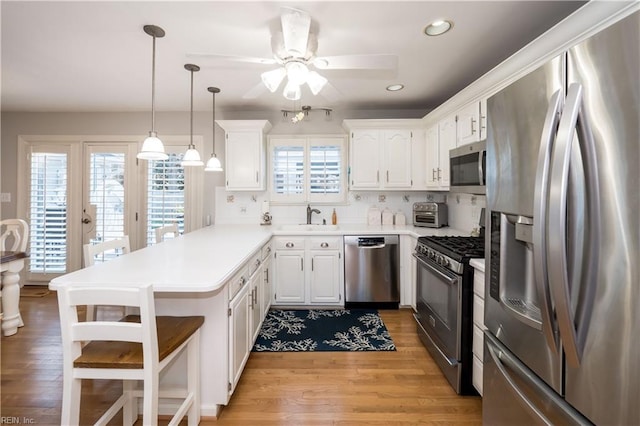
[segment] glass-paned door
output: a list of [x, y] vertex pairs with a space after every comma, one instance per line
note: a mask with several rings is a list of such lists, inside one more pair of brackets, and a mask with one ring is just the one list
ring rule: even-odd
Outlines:
[[[83, 243], [96, 244], [129, 235], [131, 246], [135, 248], [135, 226], [137, 206], [135, 195], [136, 191], [135, 155], [136, 151], [136, 145], [131, 143], [113, 144], [85, 144], [85, 187], [83, 207]], [[115, 252], [107, 252], [96, 259], [96, 263], [103, 262], [119, 255]]]
[[29, 191], [29, 205], [28, 209], [30, 230], [29, 244], [28, 274], [30, 278], [35, 275], [45, 279], [67, 272], [67, 263], [68, 257], [67, 228], [68, 163], [69, 157], [68, 153], [60, 150], [47, 149], [42, 152], [31, 152], [30, 156]]
[[171, 152], [173, 147], [167, 147], [169, 159], [158, 161], [150, 161], [147, 168], [146, 197], [147, 204], [146, 215], [146, 242], [147, 246], [155, 244], [155, 229], [166, 225], [177, 224], [180, 235], [185, 232], [185, 169], [180, 165], [184, 152]]

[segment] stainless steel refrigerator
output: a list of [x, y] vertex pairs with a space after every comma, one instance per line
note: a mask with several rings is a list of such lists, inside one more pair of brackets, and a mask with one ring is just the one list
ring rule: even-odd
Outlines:
[[487, 179], [488, 231], [486, 235], [487, 259], [485, 310], [485, 332], [483, 420], [486, 425], [559, 424], [640, 425], [640, 106], [640, 12], [635, 12], [523, 77], [488, 100]]

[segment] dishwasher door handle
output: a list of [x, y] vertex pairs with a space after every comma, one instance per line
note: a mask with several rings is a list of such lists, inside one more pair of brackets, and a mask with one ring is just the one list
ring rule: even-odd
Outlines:
[[362, 245], [358, 245], [358, 248], [361, 249], [376, 249], [385, 248], [386, 246], [386, 244], [382, 243], [384, 244], [370, 245], [372, 246]]

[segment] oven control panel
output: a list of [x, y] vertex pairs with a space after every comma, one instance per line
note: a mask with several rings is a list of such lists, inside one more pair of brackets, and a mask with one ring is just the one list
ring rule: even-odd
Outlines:
[[428, 259], [433, 262], [450, 270], [458, 274], [462, 274], [464, 268], [463, 264], [423, 244], [419, 243], [418, 244], [415, 249], [416, 253], [421, 256]]

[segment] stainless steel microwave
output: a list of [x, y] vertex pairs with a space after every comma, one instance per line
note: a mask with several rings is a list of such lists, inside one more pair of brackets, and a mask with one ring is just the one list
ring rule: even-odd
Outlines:
[[486, 141], [480, 141], [450, 150], [450, 191], [477, 194], [486, 194]]

